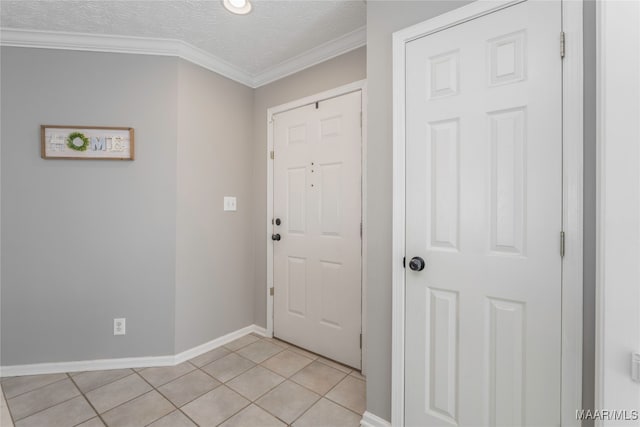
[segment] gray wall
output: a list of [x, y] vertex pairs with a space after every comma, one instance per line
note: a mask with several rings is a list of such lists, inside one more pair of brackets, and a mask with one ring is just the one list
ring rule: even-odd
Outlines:
[[[253, 90], [188, 62], [179, 61], [178, 107], [177, 182], [176, 335], [176, 352], [196, 346], [253, 323], [253, 269], [251, 224], [253, 199], [253, 178], [251, 162], [253, 152], [251, 120], [253, 112]], [[237, 196], [237, 212], [226, 212], [222, 209], [224, 196]]]
[[[1, 303], [2, 365], [128, 357], [171, 355], [254, 323], [254, 294], [251, 221], [253, 200], [252, 139], [253, 90], [182, 60], [161, 57], [34, 49], [1, 48], [1, 192], [2, 196], [1, 253]], [[136, 158], [135, 162], [42, 160], [39, 151], [39, 124], [130, 126], [135, 129]], [[112, 336], [112, 318], [127, 317], [127, 336]], [[226, 195], [238, 197], [238, 212], [222, 212], [222, 199]]]
[[366, 48], [363, 47], [350, 52], [267, 85], [261, 87], [255, 90], [254, 97], [253, 127], [254, 131], [253, 166], [254, 176], [254, 215], [253, 219], [254, 239], [254, 257], [255, 261], [254, 272], [255, 293], [254, 298], [255, 323], [266, 328], [266, 205], [267, 201], [266, 188], [267, 172], [266, 168], [267, 136], [267, 109], [279, 105], [356, 81], [366, 79]]
[[[1, 251], [1, 324], [3, 365], [172, 354], [174, 349], [175, 211], [176, 196], [177, 60], [172, 58], [34, 49], [1, 48], [1, 194], [2, 198]], [[135, 127], [136, 161], [98, 161], [44, 160], [40, 158], [40, 124], [127, 126]], [[127, 317], [127, 336], [113, 337], [113, 317]]]
[[[367, 204], [368, 220], [368, 278], [367, 311], [377, 315], [368, 317], [367, 332], [367, 410], [389, 421], [391, 414], [391, 263], [392, 185], [392, 59], [391, 34], [395, 31], [426, 20], [468, 3], [464, 1], [376, 1], [367, 3], [367, 75], [369, 95], [368, 154], [368, 184], [369, 192]], [[594, 352], [595, 234], [595, 10], [593, 1], [589, 0], [585, 6], [584, 28], [585, 36], [585, 185], [584, 318], [583, 407], [591, 407], [593, 402]]]

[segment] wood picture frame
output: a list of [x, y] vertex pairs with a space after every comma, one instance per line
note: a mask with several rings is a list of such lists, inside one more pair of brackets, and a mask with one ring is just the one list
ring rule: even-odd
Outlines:
[[91, 160], [135, 160], [135, 152], [134, 129], [130, 127], [77, 126], [57, 125], [41, 125], [41, 158], [46, 159]]

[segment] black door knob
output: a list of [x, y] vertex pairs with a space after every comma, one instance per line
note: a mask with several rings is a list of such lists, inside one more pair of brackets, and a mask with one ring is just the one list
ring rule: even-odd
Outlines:
[[277, 226], [281, 225], [281, 220], [280, 218], [276, 218], [275, 221], [275, 225]]
[[272, 240], [275, 241], [280, 241], [281, 239], [281, 238], [280, 234], [272, 234]]
[[410, 261], [409, 266], [411, 270], [416, 271], [422, 271], [426, 265], [424, 259], [420, 257], [413, 257]]

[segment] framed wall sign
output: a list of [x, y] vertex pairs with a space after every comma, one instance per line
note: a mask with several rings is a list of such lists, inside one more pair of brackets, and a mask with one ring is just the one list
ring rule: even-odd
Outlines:
[[41, 156], [45, 159], [82, 159], [105, 160], [134, 160], [134, 129], [126, 127], [105, 127], [75, 126], [41, 125]]

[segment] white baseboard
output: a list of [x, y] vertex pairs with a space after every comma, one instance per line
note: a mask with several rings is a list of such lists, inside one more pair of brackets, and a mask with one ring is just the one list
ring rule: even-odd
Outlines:
[[198, 356], [250, 333], [255, 333], [262, 336], [266, 336], [266, 329], [255, 325], [250, 325], [203, 344], [174, 355], [109, 359], [65, 362], [43, 363], [20, 365], [0, 366], [0, 377], [46, 374], [86, 371], [106, 370], [113, 369], [136, 368], [167, 366], [173, 366]]
[[240, 329], [208, 342], [184, 351], [173, 356], [175, 360], [173, 366], [191, 359], [207, 352], [230, 342], [247, 334], [255, 333], [265, 337], [265, 329], [255, 325], [251, 325], [244, 328]]
[[364, 412], [363, 416], [360, 422], [360, 427], [391, 427], [391, 423], [367, 411], [368, 412]]

